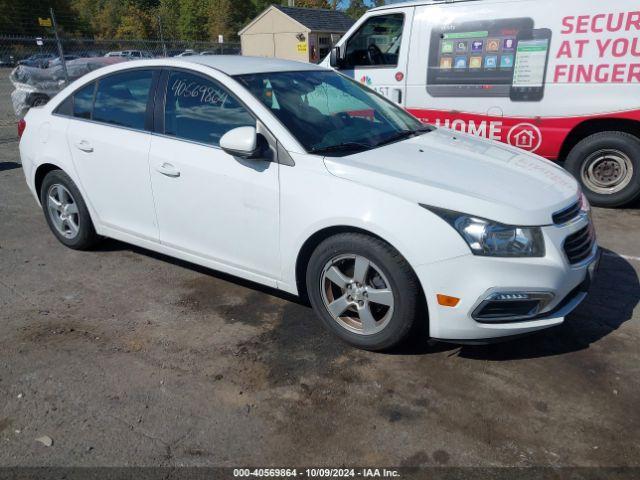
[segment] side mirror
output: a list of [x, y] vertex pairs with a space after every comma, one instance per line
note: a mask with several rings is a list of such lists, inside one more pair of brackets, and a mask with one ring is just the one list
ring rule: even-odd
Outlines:
[[341, 68], [344, 63], [344, 59], [342, 55], [342, 50], [340, 46], [336, 46], [331, 49], [329, 63], [332, 68]]
[[233, 129], [224, 134], [221, 138], [219, 144], [222, 149], [230, 155], [248, 159], [257, 155], [260, 149], [258, 145], [258, 136], [255, 127], [245, 126]]

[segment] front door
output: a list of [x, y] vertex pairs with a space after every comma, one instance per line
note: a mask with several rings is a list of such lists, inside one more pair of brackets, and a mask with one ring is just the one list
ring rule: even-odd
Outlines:
[[246, 277], [257, 276], [256, 280], [266, 283], [279, 277], [278, 216], [278, 164], [265, 160], [244, 160], [225, 153], [219, 146], [219, 139], [228, 131], [239, 126], [256, 126], [256, 120], [233, 95], [217, 81], [193, 72], [174, 70], [168, 73], [161, 133], [153, 136], [150, 151], [150, 169], [162, 244], [208, 261], [216, 268]]
[[406, 101], [406, 69], [413, 13], [413, 8], [385, 10], [384, 14], [368, 17], [354, 34], [348, 39], [343, 47], [345, 54], [345, 65], [340, 71], [369, 87], [398, 104], [404, 106]]

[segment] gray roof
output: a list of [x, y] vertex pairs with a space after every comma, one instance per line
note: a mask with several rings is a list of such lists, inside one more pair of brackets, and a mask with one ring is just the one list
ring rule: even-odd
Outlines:
[[276, 8], [306, 27], [312, 31], [327, 32], [346, 32], [355, 22], [352, 18], [340, 11], [334, 10], [283, 6], [279, 5], [272, 5]]

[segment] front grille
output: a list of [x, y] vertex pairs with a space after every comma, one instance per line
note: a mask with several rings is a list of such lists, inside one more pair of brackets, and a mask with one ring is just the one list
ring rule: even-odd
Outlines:
[[555, 213], [552, 217], [554, 224], [558, 225], [562, 225], [572, 220], [579, 215], [580, 211], [580, 203], [576, 201], [576, 203], [565, 209]]
[[568, 237], [565, 241], [564, 246], [564, 250], [570, 264], [573, 265], [578, 264], [589, 258], [592, 253], [596, 238], [595, 237], [595, 232], [592, 225], [590, 223], [589, 225]]

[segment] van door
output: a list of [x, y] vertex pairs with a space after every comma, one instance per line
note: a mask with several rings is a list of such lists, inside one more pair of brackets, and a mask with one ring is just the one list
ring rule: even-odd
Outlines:
[[377, 11], [365, 18], [359, 27], [342, 45], [344, 53], [345, 65], [339, 70], [344, 74], [351, 77], [369, 87], [398, 104], [404, 106], [406, 101], [406, 69], [414, 8], [399, 8]]

